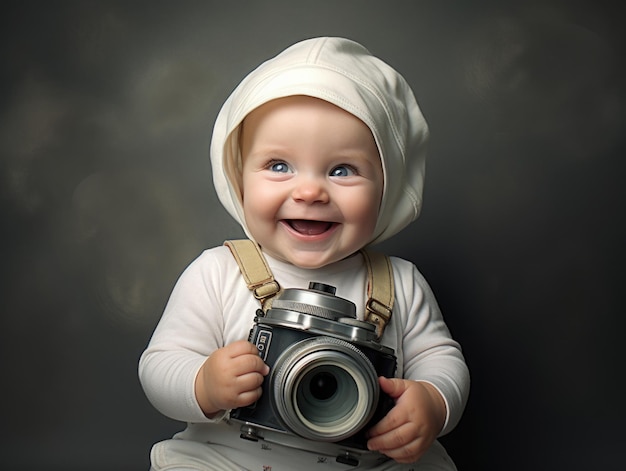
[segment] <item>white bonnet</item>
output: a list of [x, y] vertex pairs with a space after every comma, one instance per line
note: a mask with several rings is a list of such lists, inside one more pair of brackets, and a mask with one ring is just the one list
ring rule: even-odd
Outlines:
[[248, 233], [243, 215], [241, 190], [238, 183], [241, 166], [239, 147], [239, 127], [243, 120], [252, 110], [269, 101], [286, 96], [305, 95], [325, 100], [355, 115], [370, 128], [378, 147], [382, 162], [384, 177], [384, 191], [378, 220], [371, 243], [376, 243], [391, 237], [417, 218], [421, 209], [428, 128], [411, 89], [401, 75], [358, 43], [344, 38], [322, 37], [302, 41], [293, 45], [255, 69], [239, 84], [226, 101], [218, 114], [213, 132], [210, 152], [214, 184], [221, 203]]

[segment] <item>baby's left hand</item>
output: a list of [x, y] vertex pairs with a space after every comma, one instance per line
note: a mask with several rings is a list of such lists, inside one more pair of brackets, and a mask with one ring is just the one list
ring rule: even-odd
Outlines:
[[439, 392], [429, 383], [394, 378], [390, 379], [382, 377], [378, 379], [382, 390], [389, 394], [397, 403], [382, 420], [369, 430], [369, 440], [367, 444], [369, 449], [378, 451], [400, 463], [410, 463], [416, 461], [427, 451], [443, 428], [446, 415], [445, 403]]

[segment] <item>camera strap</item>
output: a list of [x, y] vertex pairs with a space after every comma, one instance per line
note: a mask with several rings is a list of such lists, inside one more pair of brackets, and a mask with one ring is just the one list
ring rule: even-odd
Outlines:
[[[360, 250], [366, 264], [368, 275], [368, 281], [366, 309], [364, 320], [375, 325], [378, 339], [381, 339], [385, 328], [391, 319], [394, 300], [394, 283], [392, 267], [389, 257], [379, 252]], [[237, 263], [248, 288], [260, 302], [263, 310], [267, 311], [271, 306], [271, 301], [282, 289], [274, 277], [269, 266], [258, 245], [254, 241], [247, 239], [239, 239], [237, 240], [227, 240], [224, 244], [229, 248]]]
[[264, 257], [258, 244], [248, 239], [242, 239], [238, 240], [229, 240], [224, 243], [230, 250], [238, 264], [248, 288], [253, 294], [256, 299], [260, 301], [263, 311], [267, 311], [271, 306], [271, 299], [279, 293], [282, 289], [274, 277], [268, 264]]
[[368, 274], [368, 285], [365, 320], [375, 325], [378, 339], [381, 339], [385, 328], [391, 319], [394, 300], [394, 282], [392, 266], [389, 257], [384, 254], [374, 251], [360, 250], [366, 263]]

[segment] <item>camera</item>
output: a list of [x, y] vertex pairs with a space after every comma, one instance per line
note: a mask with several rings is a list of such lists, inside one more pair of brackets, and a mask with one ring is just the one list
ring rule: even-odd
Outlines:
[[396, 369], [396, 358], [393, 350], [378, 343], [374, 324], [357, 320], [355, 304], [335, 295], [335, 288], [327, 284], [311, 282], [308, 289], [286, 289], [276, 297], [267, 312], [258, 309], [249, 339], [257, 348], [260, 356], [270, 368], [270, 373], [265, 377], [262, 387], [263, 393], [257, 403], [231, 411], [231, 418], [242, 422], [242, 438], [254, 440], [264, 439], [268, 432], [281, 432], [320, 442], [332, 442], [349, 449], [366, 450], [366, 430], [384, 417], [394, 404], [393, 400], [379, 388], [378, 376], [393, 377]]

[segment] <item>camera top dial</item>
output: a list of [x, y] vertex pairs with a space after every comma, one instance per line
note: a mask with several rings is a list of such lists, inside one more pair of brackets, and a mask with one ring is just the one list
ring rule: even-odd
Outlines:
[[357, 319], [355, 304], [348, 300], [335, 295], [335, 287], [321, 283], [311, 282], [308, 289], [286, 289], [273, 300], [271, 308], [265, 313], [263, 323], [273, 325], [295, 329], [333, 335], [355, 342], [371, 342], [376, 340], [376, 331], [374, 325]]
[[300, 289], [287, 289], [276, 298], [272, 304], [272, 309], [278, 309], [295, 311], [331, 320], [337, 320], [344, 317], [356, 318], [356, 307], [352, 302], [334, 295], [335, 291], [335, 287], [320, 283], [310, 282], [308, 290]]

